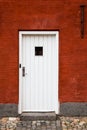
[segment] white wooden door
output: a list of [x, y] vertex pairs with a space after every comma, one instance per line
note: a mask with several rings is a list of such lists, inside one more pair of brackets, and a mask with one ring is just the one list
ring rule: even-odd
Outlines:
[[36, 33], [36, 32], [32, 34], [26, 34], [26, 33], [22, 35], [21, 41], [20, 45], [21, 43], [21, 76], [22, 74], [20, 81], [21, 79], [21, 100], [20, 98], [21, 106], [19, 102], [19, 104], [21, 108], [21, 112], [47, 112], [56, 111], [54, 112], [58, 113], [59, 106], [58, 97], [58, 40], [56, 34], [58, 35], [58, 33], [55, 33], [57, 34], [51, 32], [51, 34], [47, 32], [41, 33]]

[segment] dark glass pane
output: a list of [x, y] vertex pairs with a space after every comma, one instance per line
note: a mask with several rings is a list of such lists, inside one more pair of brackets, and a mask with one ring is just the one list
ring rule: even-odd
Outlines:
[[43, 47], [35, 47], [35, 56], [42, 56], [43, 54]]

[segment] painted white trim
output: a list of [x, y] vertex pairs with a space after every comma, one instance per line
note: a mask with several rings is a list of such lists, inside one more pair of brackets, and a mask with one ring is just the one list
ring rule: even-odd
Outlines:
[[[57, 49], [57, 60], [58, 58], [57, 62], [58, 60], [57, 65], [58, 69], [57, 67], [58, 73], [57, 72], [58, 75], [57, 76], [59, 80], [59, 53], [58, 55], [59, 49], [59, 32], [57, 31], [19, 31], [19, 64], [23, 65], [22, 64], [22, 36], [25, 35], [30, 35], [28, 34], [33, 35], [35, 34], [36, 36], [36, 34], [39, 35], [37, 34], [42, 35], [42, 34], [46, 35], [44, 34], [48, 35], [46, 34], [50, 35], [48, 34], [52, 35], [56, 35], [56, 39]], [[22, 94], [22, 87], [23, 89], [22, 84], [22, 68], [21, 70], [22, 66], [21, 65], [21, 68], [19, 68], [19, 104], [18, 113], [21, 114], [22, 112], [22, 99], [23, 101]], [[59, 114], [59, 99], [58, 102], [57, 106], [55, 106], [56, 110], [56, 114]], [[57, 94], [56, 92], [57, 96], [58, 98], [58, 95], [59, 91], [58, 90], [59, 86], [58, 88], [59, 85], [57, 85], [57, 90], [56, 88], [57, 92], [58, 92]], [[57, 84], [59, 81], [58, 79], [58, 81]]]
[[[18, 113], [21, 114], [22, 110], [22, 105], [21, 107], [22, 103], [22, 70], [19, 66], [19, 103], [18, 108], [19, 106], [18, 110]], [[22, 35], [19, 31], [19, 65], [22, 64]]]
[[[57, 44], [57, 58], [58, 60], [57, 60], [57, 71], [58, 73], [57, 73], [57, 77], [58, 79], [57, 79], [57, 88], [56, 89], [57, 89], [57, 93], [56, 93], [58, 98], [58, 103], [56, 108], [57, 108], [56, 110], [56, 114], [59, 114], [59, 95], [58, 95], [59, 94], [59, 32], [56, 32], [56, 44]], [[58, 108], [57, 107], [58, 107]]]
[[19, 31], [20, 36], [21, 35], [26, 34], [31, 34], [29, 35], [36, 34], [50, 34], [51, 35], [56, 34], [57, 36], [58, 32], [59, 31]]

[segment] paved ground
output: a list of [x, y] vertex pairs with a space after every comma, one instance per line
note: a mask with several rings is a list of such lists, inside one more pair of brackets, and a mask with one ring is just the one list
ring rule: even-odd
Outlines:
[[19, 118], [11, 118], [5, 117], [7, 118], [1, 118], [0, 121], [0, 130], [87, 130], [87, 117], [60, 117], [61, 122], [61, 124], [59, 120], [53, 121], [45, 121], [43, 120], [39, 121], [41, 120], [33, 121], [23, 121], [21, 122]]
[[18, 124], [16, 128], [16, 130], [22, 129], [23, 130], [60, 130], [60, 121], [56, 120], [57, 121], [47, 121], [41, 120], [43, 121], [37, 120], [39, 121], [29, 121], [25, 122], [27, 121], [20, 123], [22, 124]]

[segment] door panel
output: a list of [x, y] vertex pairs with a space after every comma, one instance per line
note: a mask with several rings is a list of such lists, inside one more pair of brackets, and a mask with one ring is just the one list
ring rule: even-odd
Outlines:
[[[56, 40], [56, 35], [52, 34], [50, 35], [45, 34], [41, 35], [35, 34], [33, 35], [23, 35], [22, 38], [22, 68], [24, 65], [25, 69], [25, 75], [26, 76], [22, 77], [22, 100], [22, 112], [24, 111], [29, 112], [31, 111], [40, 112], [57, 111], [58, 107], [58, 51]], [[35, 47], [37, 47], [37, 52], [35, 56], [35, 53]], [[43, 51], [43, 55], [42, 56], [41, 50], [42, 49], [38, 47], [42, 47]]]

